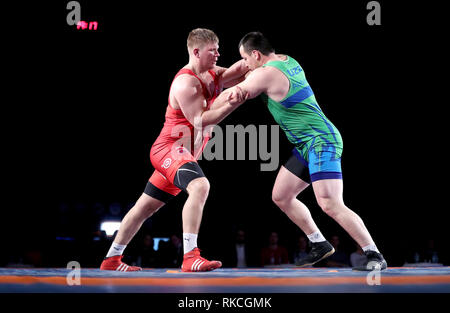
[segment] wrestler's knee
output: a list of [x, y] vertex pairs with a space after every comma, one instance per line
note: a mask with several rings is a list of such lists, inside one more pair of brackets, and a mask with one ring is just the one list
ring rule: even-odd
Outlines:
[[190, 182], [187, 188], [189, 195], [194, 195], [201, 199], [201, 201], [206, 202], [207, 198], [208, 198], [211, 186], [209, 180], [205, 177], [201, 177], [203, 178], [198, 178]]
[[328, 197], [318, 197], [317, 200], [319, 205], [325, 213], [331, 217], [335, 217], [340, 213], [341, 213], [345, 206], [342, 200], [343, 199]]
[[284, 212], [288, 206], [288, 205], [293, 199], [294, 198], [290, 196], [283, 192], [279, 189], [276, 186], [273, 190], [272, 195], [272, 201]]

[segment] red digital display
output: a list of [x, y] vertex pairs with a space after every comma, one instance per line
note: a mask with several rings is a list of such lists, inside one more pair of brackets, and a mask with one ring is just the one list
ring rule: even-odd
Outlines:
[[98, 22], [94, 21], [90, 22], [83, 21], [79, 21], [77, 24], [77, 29], [80, 30], [92, 30], [96, 31], [98, 28]]

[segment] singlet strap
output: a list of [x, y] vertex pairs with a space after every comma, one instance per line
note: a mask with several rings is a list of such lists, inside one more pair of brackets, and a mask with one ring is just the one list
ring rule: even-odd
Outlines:
[[[208, 89], [204, 83], [192, 70], [184, 68], [182, 68], [176, 75], [173, 80], [172, 85], [176, 78], [181, 75], [186, 74], [196, 77], [199, 81], [202, 87], [203, 93], [203, 94], [206, 100], [214, 96], [214, 94], [212, 95], [209, 94], [209, 90]], [[210, 75], [213, 77], [215, 85], [218, 85], [218, 81], [219, 77], [218, 76], [213, 70], [209, 70]], [[170, 94], [169, 96], [169, 107], [170, 107], [174, 110], [170, 105]]]
[[[205, 84], [193, 71], [189, 69], [184, 68], [180, 70], [175, 77], [176, 78], [181, 75], [186, 74], [188, 74], [197, 78], [201, 84], [203, 91], [203, 92], [205, 99], [208, 99], [214, 96], [209, 94], [209, 90]], [[216, 86], [218, 83], [218, 76], [213, 70], [209, 70], [210, 75], [213, 77], [214, 83]]]

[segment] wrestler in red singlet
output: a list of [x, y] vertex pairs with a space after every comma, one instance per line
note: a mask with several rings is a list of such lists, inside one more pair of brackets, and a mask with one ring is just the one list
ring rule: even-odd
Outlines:
[[[155, 171], [150, 179], [150, 183], [159, 189], [176, 197], [182, 191], [174, 185], [174, 179], [177, 172], [184, 164], [197, 161], [210, 138], [209, 136], [204, 136], [201, 148], [194, 151], [195, 132], [194, 127], [186, 118], [181, 109], [175, 109], [171, 106], [169, 97], [169, 103], [166, 113], [166, 120], [163, 128], [159, 136], [153, 145], [150, 154], [151, 162], [155, 169]], [[219, 80], [217, 74], [211, 70], [207, 71], [212, 76], [214, 84], [214, 91], [212, 95], [205, 84], [195, 73], [188, 69], [182, 68], [175, 77], [174, 80], [179, 76], [185, 74], [194, 76], [200, 81], [207, 104], [206, 111], [220, 93]], [[187, 143], [190, 147], [185, 147]]]
[[[100, 268], [107, 271], [135, 272], [143, 269], [137, 266], [130, 266], [123, 262], [123, 254], [128, 245], [142, 227], [143, 223], [183, 190], [190, 196], [183, 207], [183, 242], [184, 256], [181, 268], [182, 272], [205, 272], [217, 269], [223, 265], [221, 261], [209, 261], [202, 257], [197, 242], [204, 209], [209, 193], [209, 182], [197, 162], [210, 137], [209, 133], [213, 126], [220, 122], [241, 104], [245, 101], [245, 95], [239, 90], [227, 93], [227, 102], [220, 105], [213, 104], [222, 89], [234, 86], [245, 78], [248, 68], [244, 61], [239, 61], [227, 69], [216, 65], [219, 55], [218, 36], [211, 30], [199, 28], [190, 32], [187, 42], [189, 57], [189, 63], [176, 75], [170, 91], [165, 124], [158, 138], [152, 147], [150, 157], [155, 170], [146, 187], [144, 192], [122, 221], [120, 228]], [[197, 125], [197, 120], [204, 125]]]

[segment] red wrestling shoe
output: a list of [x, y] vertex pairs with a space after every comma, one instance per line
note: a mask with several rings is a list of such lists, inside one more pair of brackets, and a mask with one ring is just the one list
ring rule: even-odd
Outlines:
[[123, 256], [113, 256], [115, 257], [106, 258], [103, 262], [100, 268], [103, 271], [110, 271], [129, 272], [133, 272], [142, 271], [142, 268], [138, 267], [130, 266], [122, 262]]
[[186, 254], [185, 254], [183, 263], [182, 268], [182, 272], [206, 272], [215, 270], [222, 267], [222, 262], [218, 261], [209, 261], [205, 259], [200, 256], [200, 249], [196, 248], [194, 250]]

